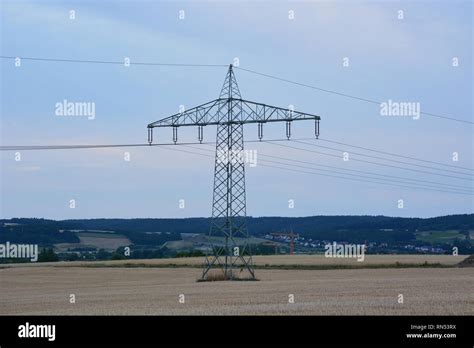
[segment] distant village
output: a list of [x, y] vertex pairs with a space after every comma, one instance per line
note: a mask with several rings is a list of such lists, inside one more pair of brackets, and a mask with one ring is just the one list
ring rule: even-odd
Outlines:
[[[452, 249], [447, 246], [445, 248], [439, 247], [435, 247], [430, 244], [426, 243], [426, 245], [416, 245], [407, 243], [395, 244], [371, 242], [365, 241], [366, 249], [366, 253], [379, 254], [389, 253], [418, 254], [452, 254]], [[290, 234], [286, 235], [278, 234], [265, 234], [263, 239], [277, 243], [286, 243], [289, 250], [293, 248], [295, 253], [315, 253], [324, 252], [325, 246], [334, 242], [331, 240], [318, 240], [297, 235], [293, 236]], [[337, 241], [341, 244], [348, 244], [348, 241]], [[279, 253], [285, 252], [284, 249], [283, 251], [279, 251]], [[289, 247], [293, 243], [293, 247]], [[381, 229], [382, 232], [385, 229]]]

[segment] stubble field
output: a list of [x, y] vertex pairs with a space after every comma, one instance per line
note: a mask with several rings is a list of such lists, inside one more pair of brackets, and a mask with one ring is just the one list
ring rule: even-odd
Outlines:
[[[245, 315], [362, 315], [366, 314], [397, 315], [474, 315], [474, 268], [400, 268], [309, 270], [257, 270], [257, 277], [261, 280], [254, 282], [195, 282], [201, 273], [198, 268], [123, 267], [118, 263], [112, 267], [85, 267], [77, 262], [74, 267], [66, 267], [50, 264], [38, 264], [34, 266], [17, 266], [0, 269], [0, 314], [84, 314], [125, 315], [134, 314], [157, 315], [200, 315], [204, 314]], [[260, 258], [263, 264], [290, 259], [292, 265], [295, 261], [294, 256], [274, 256], [281, 259]], [[439, 262], [452, 262], [451, 258], [433, 256], [428, 258], [430, 263]], [[70, 294], [75, 294], [76, 303], [70, 304]], [[373, 261], [381, 262], [385, 256], [378, 256]], [[290, 294], [294, 296], [294, 303], [289, 303]], [[180, 295], [184, 295], [184, 303], [179, 303]], [[403, 303], [399, 303], [399, 294], [403, 295]], [[158, 261], [138, 260], [152, 263]]]

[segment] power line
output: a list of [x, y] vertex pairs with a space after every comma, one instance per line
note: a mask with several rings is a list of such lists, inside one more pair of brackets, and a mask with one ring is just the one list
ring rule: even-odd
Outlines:
[[210, 155], [203, 154], [192, 151], [185, 150], [177, 148], [171, 147], [164, 147], [164, 149], [169, 150], [181, 152], [186, 153], [197, 155], [199, 155], [205, 157], [214, 158], [214, 156]]
[[[13, 151], [36, 150], [58, 150], [81, 149], [106, 148], [134, 147], [139, 147], [162, 146], [169, 146], [189, 144], [201, 144], [198, 142], [192, 142], [188, 143], [181, 143], [177, 144], [173, 143], [164, 143], [150, 144], [146, 143], [130, 144], [106, 144], [84, 145], [55, 145], [33, 146], [0, 146], [0, 151]], [[207, 143], [212, 143], [211, 141]]]
[[306, 166], [285, 163], [276, 161], [268, 160], [262, 160], [266, 162], [295, 167], [297, 167], [314, 171], [319, 171], [344, 175], [348, 177], [355, 177], [372, 180], [377, 180], [378, 183], [384, 182], [382, 183], [391, 182], [404, 184], [415, 185], [410, 187], [420, 187], [434, 189], [441, 189], [448, 190], [451, 192], [460, 193], [464, 193], [473, 194], [473, 192], [465, 189], [459, 189], [448, 187], [442, 187], [426, 184], [419, 184], [411, 182], [389, 179], [383, 179], [367, 176], [355, 174], [342, 173], [337, 171], [333, 171], [324, 169], [319, 169]]
[[[432, 167], [423, 165], [410, 163], [408, 162], [400, 161], [392, 159], [388, 159], [381, 157], [369, 155], [357, 152], [350, 151], [352, 152], [349, 153], [353, 154], [370, 158], [382, 160], [408, 165], [424, 168], [435, 170], [448, 172], [460, 175], [465, 175], [472, 176], [472, 174], [453, 171], [451, 170]], [[344, 152], [343, 150], [335, 148], [319, 145], [313, 143], [309, 143], [302, 141], [295, 140], [295, 142], [302, 144], [318, 147], [335, 151], [339, 151]]]
[[[0, 56], [1, 59], [14, 59], [19, 58], [22, 60], [40, 61], [53, 62], [78, 63], [106, 64], [120, 65], [124, 65], [124, 61], [115, 61], [93, 60], [64, 59], [50, 58], [28, 57], [2, 56]], [[159, 66], [182, 67], [226, 67], [229, 65], [217, 64], [197, 64], [175, 63], [169, 63], [147, 62], [136, 62], [130, 61], [129, 64], [131, 65], [154, 66]]]
[[[454, 176], [445, 174], [428, 172], [428, 171], [419, 170], [411, 168], [407, 168], [381, 163], [363, 160], [361, 159], [354, 159], [354, 158], [350, 160], [355, 161], [372, 164], [376, 165], [411, 171], [416, 172], [422, 173], [447, 177], [453, 178], [461, 180], [465, 180], [472, 181], [472, 179]], [[341, 157], [337, 155], [327, 153], [308, 149], [304, 148], [295, 147], [276, 143], [268, 142], [275, 145], [308, 152], [325, 155], [327, 156], [334, 157], [340, 159]]]
[[[437, 185], [447, 186], [448, 187], [466, 189], [466, 187], [458, 185], [449, 184], [437, 182], [402, 177], [384, 174], [374, 173], [363, 171], [332, 166], [314, 163], [312, 162], [302, 161], [275, 156], [264, 154], [259, 153], [259, 156], [261, 156], [280, 159], [292, 162], [307, 164], [319, 167], [324, 167], [347, 171], [358, 173], [366, 174], [374, 176], [380, 176], [385, 177], [405, 180], [409, 181], [425, 183], [429, 183]], [[340, 174], [346, 174], [345, 172]]]
[[[311, 85], [290, 80], [272, 75], [267, 74], [244, 68], [236, 67], [237, 68], [244, 71], [258, 75], [277, 80], [296, 85], [316, 90], [323, 92], [341, 96], [369, 103], [374, 104], [380, 105], [382, 102], [371, 99], [356, 96], [327, 89]], [[474, 124], [474, 122], [455, 118], [448, 116], [441, 115], [427, 112], [420, 112], [420, 114], [433, 117], [459, 122], [470, 124]]]
[[[367, 173], [370, 175], [378, 175], [396, 178], [404, 181], [390, 179], [386, 179], [368, 176], [364, 175], [360, 175], [349, 173], [341, 173], [341, 172], [303, 166], [269, 160], [259, 160], [261, 161], [289, 166], [289, 165], [302, 168], [307, 169], [326, 172], [339, 174], [349, 176], [359, 177], [367, 179], [374, 179], [382, 181], [386, 181], [399, 183], [408, 184], [418, 185], [420, 187], [424, 187], [437, 189], [441, 188], [435, 185], [444, 185], [448, 187], [441, 187], [443, 189], [450, 190], [453, 192], [474, 193], [467, 188], [457, 185], [452, 185], [443, 183], [426, 181], [400, 177], [380, 174], [376, 174], [360, 171], [354, 171], [356, 172]], [[259, 156], [282, 159], [287, 161], [303, 163], [315, 166], [320, 166], [348, 170], [341, 168], [328, 166], [316, 164], [311, 162], [300, 161], [277, 156], [266, 155], [259, 152], [258, 155]], [[214, 152], [209, 149], [199, 148], [192, 146], [186, 146], [194, 149], [207, 151], [210, 152]], [[422, 182], [422, 184], [419, 184], [411, 182], [407, 182], [407, 180]], [[426, 183], [436, 184], [434, 185], [427, 185]]]
[[[348, 94], [311, 85], [290, 80], [265, 73], [257, 72], [257, 71], [236, 66], [235, 68], [251, 73], [273, 79], [292, 84], [316, 90], [323, 92], [341, 96], [373, 104], [381, 105], [381, 102], [372, 99], [360, 97]], [[78, 63], [107, 64], [124, 65], [124, 61], [87, 60], [50, 58], [30, 57], [0, 56], [1, 59], [14, 59], [19, 58], [25, 60], [38, 61], [55, 62]], [[156, 66], [185, 67], [227, 67], [227, 64], [204, 64], [182, 63], [171, 63], [149, 62], [134, 62], [130, 61], [129, 65]], [[426, 112], [420, 112], [420, 114], [433, 117], [459, 122], [470, 124], [474, 124], [474, 122], [455, 118], [453, 117]]]
[[[387, 155], [408, 159], [415, 161], [419, 161], [421, 162], [435, 164], [437, 165], [450, 167], [463, 170], [474, 171], [474, 169], [471, 168], [454, 165], [433, 161], [418, 158], [410, 156], [403, 155], [391, 152], [386, 151], [378, 150], [371, 148], [359, 146], [328, 139], [323, 138], [319, 137], [317, 141], [327, 142], [342, 145], [356, 148]], [[314, 141], [314, 138], [301, 138], [297, 139], [291, 139], [294, 140], [301, 140], [299, 141], [307, 140]], [[461, 174], [470, 175], [472, 174], [462, 173]], [[342, 151], [339, 148], [338, 151]]]
[[[181, 149], [175, 146], [178, 145], [193, 147], [188, 145], [198, 145], [202, 144], [206, 145], [215, 144], [212, 142], [205, 142], [201, 143], [197, 142], [190, 142], [186, 143], [175, 143], [143, 144], [112, 144], [90, 145], [63, 145], [59, 146], [55, 145], [47, 146], [30, 146], [0, 147], [0, 150], [6, 151], [13, 150], [44, 150], [67, 149], [79, 149], [102, 148], [131, 147], [144, 147], [159, 146], [164, 148], [164, 149], [197, 155], [210, 158], [214, 158], [214, 156]], [[341, 176], [318, 173], [314, 172], [314, 170], [332, 172], [327, 170], [311, 168], [301, 166], [299, 167], [311, 169], [313, 171], [311, 172], [275, 166], [271, 165], [259, 164], [259, 165], [298, 172], [330, 177], [373, 183], [392, 186], [408, 188], [421, 189], [447, 193], [470, 194], [466, 191], [457, 191], [457, 189], [448, 187], [444, 190], [429, 185], [421, 186], [414, 186], [400, 185], [379, 181], [387, 179], [382, 179], [335, 172], [335, 173], [347, 176]], [[262, 142], [278, 145], [271, 142], [286, 141], [288, 139], [275, 139], [273, 140], [262, 140]], [[274, 163], [286, 165], [291, 165], [269, 160], [262, 160], [269, 163]], [[349, 177], [352, 176], [356, 176], [373, 180], [366, 180]], [[248, 142], [260, 142], [260, 140], [249, 140]], [[283, 158], [281, 159], [292, 161], [297, 161]], [[212, 151], [205, 149], [201, 149], [199, 150]], [[262, 155], [268, 157], [272, 157], [269, 155]], [[289, 147], [286, 145], [280, 145], [282, 146]], [[411, 180], [408, 178], [401, 178], [406, 179]], [[395, 180], [390, 180], [395, 182]]]
[[[117, 147], [149, 146], [149, 144], [143, 144], [118, 144], [110, 145], [106, 144], [102, 145], [46, 145], [42, 146], [30, 145], [20, 145], [0, 146], [0, 150], [6, 151], [11, 150], [33, 150], [54, 149], [83, 148]], [[474, 169], [437, 162], [399, 154], [374, 149], [327, 139], [318, 138], [318, 141], [327, 142], [361, 149], [374, 152], [407, 159], [440, 165], [465, 170], [474, 171]], [[257, 139], [253, 140], [245, 140], [246, 143], [276, 141], [287, 142], [288, 139], [277, 139], [261, 140]], [[314, 140], [314, 138], [296, 138], [291, 141], [299, 141]], [[165, 143], [161, 144], [152, 144], [152, 146], [161, 145], [176, 145], [173, 143]], [[199, 143], [193, 143], [181, 143], [190, 145]], [[206, 144], [214, 144], [214, 142], [206, 142]], [[348, 170], [350, 169], [339, 168], [344, 170]], [[339, 148], [338, 151], [342, 151]]]
[[460, 192], [444, 190], [432, 189], [420, 187], [413, 186], [409, 186], [393, 184], [374, 181], [369, 180], [365, 180], [338, 176], [334, 175], [324, 174], [305, 171], [280, 167], [271, 165], [259, 164], [262, 166], [280, 169], [295, 172], [311, 174], [315, 175], [324, 176], [332, 178], [338, 178], [348, 180], [364, 182], [373, 183], [382, 185], [399, 187], [406, 188], [415, 189], [419, 189], [438, 192], [451, 193], [467, 195], [471, 195], [472, 194]]
[[[84, 145], [76, 144], [66, 145], [68, 144], [54, 145], [14, 145], [0, 146], [0, 151], [18, 151], [41, 150], [58, 150], [81, 149], [106, 148], [135, 147], [165, 146], [186, 145], [213, 144], [216, 142], [185, 142], [177, 143], [171, 142], [173, 143], [151, 143], [153, 144], [146, 143], [124, 144], [88, 144]], [[284, 141], [288, 141], [288, 139], [270, 139], [265, 141], [272, 141], [277, 142]], [[246, 140], [243, 142], [249, 143], [256, 142], [260, 142], [260, 140]], [[306, 140], [310, 138], [308, 138], [294, 139], [297, 140]]]
[[[198, 145], [203, 144], [207, 145], [216, 144], [213, 142], [188, 142], [184, 143], [162, 143], [150, 144], [146, 143], [130, 144], [114, 144], [62, 145], [54, 145], [32, 146], [27, 145], [23, 146], [0, 146], [0, 151], [18, 151], [41, 150], [58, 150], [81, 149], [104, 148], [137, 147], [163, 146], [190, 145]], [[423, 182], [455, 187], [462, 187], [458, 185], [446, 184], [440, 183], [395, 176], [391, 175], [371, 173], [363, 171], [332, 166], [320, 164], [317, 164], [318, 166], [359, 173], [380, 176], [389, 177], [397, 179]], [[250, 140], [244, 141], [249, 143], [256, 142], [262, 142], [287, 147], [293, 149], [312, 152], [329, 156], [340, 158], [339, 156], [295, 147], [287, 145], [275, 144], [272, 142], [285, 142], [289, 140], [285, 139], [270, 139], [268, 140]], [[313, 165], [317, 165], [314, 163], [289, 159], [281, 157], [262, 154], [259, 155], [270, 157], [296, 162]], [[378, 163], [355, 159], [353, 160], [380, 165], [386, 165], [385, 164]], [[437, 175], [447, 176], [441, 174], [415, 170], [414, 171]], [[387, 165], [386, 166], [409, 170], [412, 169]], [[305, 140], [310, 138], [301, 138], [299, 139], [295, 139], [292, 141]], [[460, 179], [466, 179], [464, 178], [453, 177]]]
[[[319, 173], [312, 171], [306, 171], [297, 169], [281, 167], [265, 164], [259, 164], [259, 166], [269, 167], [281, 169], [294, 172], [304, 173], [328, 177], [333, 178], [338, 178], [348, 180], [363, 182], [373, 183], [382, 185], [398, 187], [414, 189], [419, 189], [438, 192], [450, 193], [468, 195], [472, 195], [472, 192], [459, 191], [452, 189], [452, 190], [441, 188], [436, 188], [420, 186], [412, 186], [389, 183], [382, 181], [378, 181], [374, 180], [376, 178], [368, 178], [373, 180], [366, 180], [357, 178], [350, 177], [349, 174], [343, 174], [349, 176], [342, 176], [326, 174]], [[188, 153], [194, 154], [211, 158], [215, 156], [195, 152], [193, 151], [188, 151]], [[262, 160], [271, 163], [276, 161]], [[201, 149], [200, 150], [210, 151], [212, 150]], [[317, 170], [313, 168], [309, 168], [312, 170]], [[175, 149], [181, 151], [183, 150]]]
[[[474, 169], [466, 167], [459, 166], [442, 163], [428, 160], [421, 159], [404, 155], [397, 154], [385, 151], [377, 150], [371, 148], [363, 147], [359, 146], [332, 140], [320, 138], [318, 138], [318, 141], [327, 142], [342, 145], [361, 149], [378, 153], [382, 154], [386, 154], [392, 156], [423, 162], [428, 163], [451, 167], [458, 169], [462, 169], [472, 171], [474, 171]], [[310, 138], [306, 139], [300, 139], [303, 140], [310, 140]]]

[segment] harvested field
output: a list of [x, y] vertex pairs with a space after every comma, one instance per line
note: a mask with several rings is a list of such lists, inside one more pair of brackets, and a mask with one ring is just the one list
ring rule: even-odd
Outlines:
[[[474, 315], [474, 268], [432, 268], [330, 270], [261, 270], [256, 273], [260, 281], [254, 282], [195, 282], [201, 273], [196, 268], [122, 268], [40, 267], [16, 267], [0, 269], [0, 314], [58, 314], [69, 315], [84, 314], [127, 315], [132, 314], [199, 315], [203, 314], [246, 315], [258, 314], [269, 315], [360, 315], [369, 314], [392, 315]], [[69, 304], [69, 294], [76, 294], [76, 304]], [[288, 304], [288, 294], [294, 294], [295, 304]], [[185, 304], [180, 304], [177, 298], [181, 294], [185, 294]], [[404, 295], [404, 304], [397, 303], [399, 293]]]
[[55, 244], [55, 247], [58, 252], [65, 252], [69, 249], [84, 248], [103, 249], [110, 252], [114, 251], [118, 248], [123, 246], [127, 246], [132, 244], [130, 240], [126, 237], [124, 235], [108, 233], [92, 233], [89, 232], [85, 233], [77, 233], [81, 243], [63, 243]]
[[79, 233], [78, 235], [80, 239], [80, 246], [93, 246], [99, 249], [111, 250], [114, 251], [118, 248], [122, 246], [126, 246], [131, 244], [130, 240], [124, 236], [120, 235], [101, 233]]
[[[264, 256], [254, 256], [253, 259], [256, 266], [261, 267], [270, 267], [291, 266], [304, 268], [312, 266], [333, 267], [343, 266], [360, 267], [382, 266], [409, 265], [431, 265], [452, 266], [457, 264], [468, 257], [465, 255], [454, 256], [450, 255], [365, 255], [364, 262], [359, 262], [354, 258], [328, 258], [320, 254], [318, 255], [286, 255]], [[203, 257], [191, 257], [189, 258], [145, 259], [135, 260], [122, 260], [91, 262], [78, 261], [72, 262], [46, 263], [16, 264], [5, 264], [0, 267], [31, 267], [56, 266], [67, 267], [82, 266], [89, 267], [112, 266], [120, 267], [124, 266], [163, 267], [199, 267], [203, 265]]]

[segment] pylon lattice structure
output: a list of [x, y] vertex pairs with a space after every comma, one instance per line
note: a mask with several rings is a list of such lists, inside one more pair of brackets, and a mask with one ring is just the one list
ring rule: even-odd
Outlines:
[[[230, 65], [218, 99], [206, 103], [149, 124], [148, 129], [148, 140], [151, 145], [153, 141], [153, 127], [173, 127], [173, 140], [176, 144], [178, 140], [178, 128], [182, 126], [198, 126], [198, 140], [203, 141], [203, 126], [217, 125], [216, 149], [212, 216], [208, 242], [210, 246], [209, 252], [204, 261], [201, 280], [222, 279], [228, 280], [249, 279], [255, 279], [254, 265], [248, 241], [249, 235], [246, 224], [246, 201], [244, 155], [244, 139], [243, 124], [258, 123], [258, 136], [261, 141], [263, 134], [263, 124], [269, 122], [286, 122], [286, 136], [290, 140], [291, 132], [291, 122], [299, 120], [315, 120], [315, 136], [319, 137], [319, 116], [254, 102], [242, 99], [235, 76], [232, 65]], [[210, 270], [217, 270], [221, 275], [213, 273]]]

